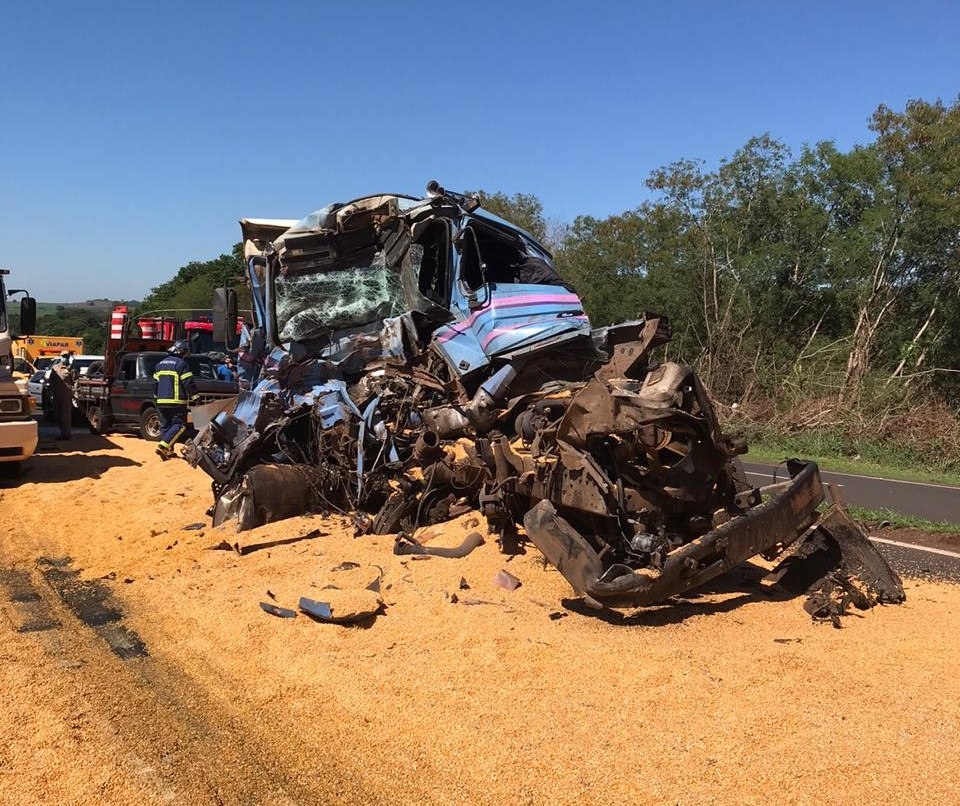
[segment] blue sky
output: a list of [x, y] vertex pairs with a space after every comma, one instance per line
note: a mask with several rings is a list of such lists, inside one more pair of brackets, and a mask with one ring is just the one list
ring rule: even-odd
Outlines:
[[453, 189], [475, 188], [537, 194], [551, 220], [571, 220], [578, 214], [602, 216], [634, 207], [648, 197], [643, 183], [651, 170], [679, 158], [700, 158], [711, 167], [751, 137], [767, 131], [796, 149], [805, 142], [833, 139], [843, 148], [872, 139], [866, 121], [880, 102], [899, 109], [909, 98], [954, 100], [960, 90], [960, 4], [944, 2], [658, 2], [331, 2], [82, 2], [5, 3], [0, 70], [0, 265], [13, 268], [16, 287], [28, 286], [41, 301], [141, 297], [187, 262], [215, 257], [239, 239], [239, 217], [298, 217], [327, 203], [383, 190], [419, 194], [430, 177]]

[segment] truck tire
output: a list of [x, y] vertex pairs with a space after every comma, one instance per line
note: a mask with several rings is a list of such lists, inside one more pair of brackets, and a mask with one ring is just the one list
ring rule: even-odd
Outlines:
[[154, 406], [146, 406], [141, 413], [139, 428], [140, 434], [144, 439], [152, 441], [160, 441], [163, 431], [163, 427], [162, 420], [158, 411]]
[[104, 434], [110, 425], [109, 414], [105, 415], [101, 406], [93, 405], [86, 409], [86, 416], [90, 433], [96, 435]]

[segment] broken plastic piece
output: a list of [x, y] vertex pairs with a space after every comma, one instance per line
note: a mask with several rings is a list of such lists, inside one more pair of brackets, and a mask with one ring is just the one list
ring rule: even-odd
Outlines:
[[330, 590], [330, 601], [318, 601], [302, 596], [299, 602], [300, 609], [312, 618], [322, 622], [346, 625], [371, 620], [383, 609], [383, 603], [378, 594], [366, 589], [353, 590]]
[[266, 602], [260, 602], [260, 608], [267, 613], [280, 618], [295, 618], [297, 614], [294, 610]]
[[513, 591], [520, 587], [522, 584], [519, 579], [510, 573], [501, 569], [495, 576], [493, 580], [494, 584], [508, 591]]
[[331, 620], [332, 612], [329, 603], [315, 600], [305, 597], [301, 597], [297, 606], [307, 614], [321, 620], [327, 621]]

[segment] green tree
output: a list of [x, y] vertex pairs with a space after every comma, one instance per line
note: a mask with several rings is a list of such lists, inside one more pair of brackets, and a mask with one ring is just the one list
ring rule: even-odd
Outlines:
[[547, 224], [543, 214], [542, 203], [537, 196], [531, 194], [515, 193], [511, 197], [501, 192], [491, 193], [481, 190], [479, 191], [468, 191], [466, 195], [480, 197], [483, 209], [506, 220], [529, 233], [541, 242], [545, 241], [547, 233]]
[[909, 378], [929, 365], [955, 369], [959, 366], [957, 300], [960, 289], [960, 97], [951, 105], [913, 99], [899, 113], [881, 105], [872, 118], [871, 126], [877, 133], [876, 148], [898, 206], [899, 249], [887, 280], [886, 296], [895, 298], [897, 317], [890, 317], [889, 338], [878, 338], [878, 355], [897, 362], [891, 377]]
[[642, 280], [646, 272], [645, 241], [645, 222], [641, 211], [629, 211], [602, 220], [587, 216], [578, 217], [568, 229], [557, 251], [556, 262], [561, 275], [577, 290], [594, 325], [600, 326], [637, 318], [643, 313]]
[[168, 311], [185, 311], [199, 309], [207, 309], [211, 307], [213, 290], [217, 287], [228, 285], [235, 285], [238, 277], [243, 278], [245, 269], [243, 257], [242, 244], [235, 244], [231, 254], [222, 254], [216, 259], [205, 261], [192, 261], [179, 269], [176, 275], [170, 280], [152, 289], [140, 306], [141, 312]]

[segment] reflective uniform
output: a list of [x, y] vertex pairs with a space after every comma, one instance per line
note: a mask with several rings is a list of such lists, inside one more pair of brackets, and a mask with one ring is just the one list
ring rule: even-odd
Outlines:
[[187, 404], [196, 397], [196, 389], [192, 371], [188, 363], [181, 357], [171, 354], [161, 360], [157, 365], [153, 376], [156, 383], [156, 399], [157, 407], [164, 421], [164, 429], [157, 452], [165, 459], [173, 455], [172, 447], [182, 436], [186, 430], [187, 414]]

